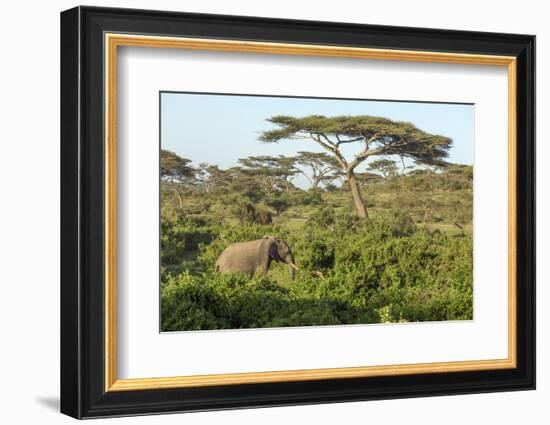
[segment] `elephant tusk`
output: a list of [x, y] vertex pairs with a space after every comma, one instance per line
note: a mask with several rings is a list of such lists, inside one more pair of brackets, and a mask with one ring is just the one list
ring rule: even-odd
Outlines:
[[297, 271], [299, 271], [299, 268], [292, 263], [288, 263], [291, 267]]

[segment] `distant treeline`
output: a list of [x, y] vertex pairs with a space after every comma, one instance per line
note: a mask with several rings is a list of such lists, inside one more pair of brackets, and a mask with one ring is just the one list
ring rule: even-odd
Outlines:
[[[276, 217], [291, 209], [299, 206], [332, 204], [338, 209], [350, 203], [338, 197], [343, 195], [351, 200], [349, 185], [345, 184], [346, 177], [335, 164], [333, 158], [324, 153], [299, 152], [297, 156], [253, 156], [237, 160], [240, 165], [225, 169], [204, 163], [196, 164], [171, 152], [163, 150], [161, 154], [161, 178], [164, 199], [163, 206], [170, 209], [176, 208], [193, 216], [215, 213], [216, 207], [222, 205], [225, 213], [241, 222], [268, 224]], [[445, 222], [456, 226], [463, 234], [465, 226], [472, 220], [473, 182], [473, 166], [447, 163], [441, 166], [406, 166], [390, 159], [381, 159], [368, 164], [367, 171], [354, 173], [367, 206], [375, 211], [398, 209], [406, 211], [412, 216], [415, 222], [424, 224]], [[298, 187], [292, 183], [301, 174], [310, 183], [307, 191]]]

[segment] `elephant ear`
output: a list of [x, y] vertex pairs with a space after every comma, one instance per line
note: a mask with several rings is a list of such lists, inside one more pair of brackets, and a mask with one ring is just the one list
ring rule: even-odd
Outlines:
[[276, 241], [274, 240], [272, 241], [270, 241], [268, 251], [269, 252], [269, 256], [274, 260], [278, 261], [282, 261], [281, 257], [279, 256], [278, 249], [278, 245]]

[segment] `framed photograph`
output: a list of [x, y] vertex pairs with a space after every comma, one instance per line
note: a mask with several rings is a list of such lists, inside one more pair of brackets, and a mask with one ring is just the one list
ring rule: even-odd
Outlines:
[[61, 13], [61, 250], [61, 412], [79, 418], [535, 389], [535, 138], [535, 36], [119, 9], [79, 7]]

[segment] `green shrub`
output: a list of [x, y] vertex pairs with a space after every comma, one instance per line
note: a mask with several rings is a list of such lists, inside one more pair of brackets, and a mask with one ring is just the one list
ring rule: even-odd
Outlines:
[[[418, 321], [467, 320], [473, 316], [472, 285], [472, 236], [456, 237], [444, 232], [431, 232], [415, 226], [410, 216], [402, 212], [364, 222], [327, 208], [321, 213], [312, 215], [305, 226], [293, 230], [275, 225], [250, 224], [246, 225], [195, 227], [168, 220], [164, 222], [163, 242], [168, 248], [162, 257], [163, 267], [161, 293], [163, 330], [180, 330], [272, 327]], [[249, 278], [238, 274], [224, 275], [214, 273], [214, 263], [223, 249], [233, 242], [263, 238], [267, 234], [286, 240], [294, 252], [299, 271], [294, 281], [275, 267], [266, 277]], [[181, 259], [181, 252], [198, 244], [197, 257], [189, 263], [201, 265], [196, 270]], [[169, 262], [179, 257], [179, 269]]]

